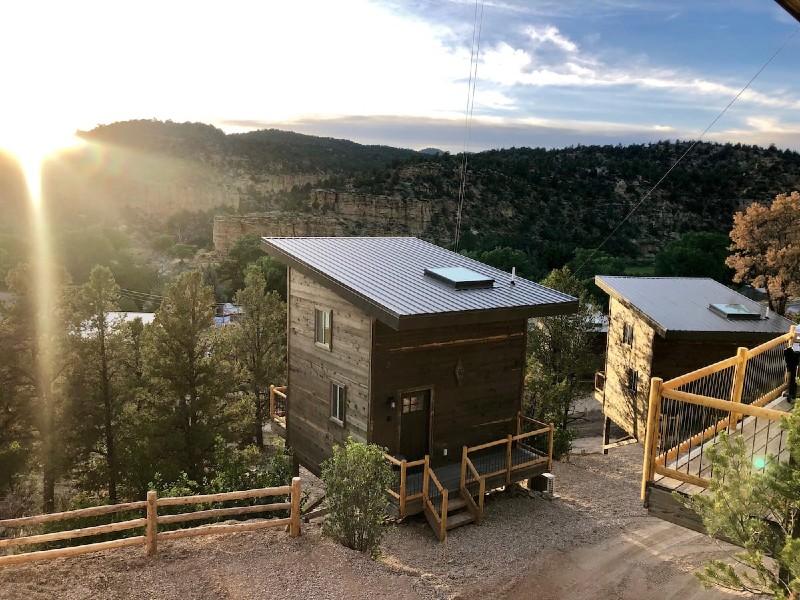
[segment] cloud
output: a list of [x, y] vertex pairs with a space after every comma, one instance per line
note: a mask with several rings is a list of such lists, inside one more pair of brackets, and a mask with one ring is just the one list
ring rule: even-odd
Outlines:
[[572, 53], [578, 51], [578, 46], [561, 33], [556, 27], [551, 25], [544, 27], [529, 26], [525, 28], [525, 34], [538, 45], [549, 43], [566, 52]]

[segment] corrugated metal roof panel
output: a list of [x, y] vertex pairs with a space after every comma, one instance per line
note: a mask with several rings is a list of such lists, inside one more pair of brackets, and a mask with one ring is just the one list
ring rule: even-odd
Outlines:
[[651, 277], [599, 276], [595, 279], [599, 287], [618, 300], [633, 306], [650, 319], [653, 326], [664, 337], [689, 337], [689, 333], [751, 334], [772, 334], [779, 335], [788, 332], [791, 322], [774, 313], [768, 318], [752, 320], [729, 319], [711, 310], [709, 306], [713, 304], [739, 304], [751, 311], [762, 313], [766, 310], [758, 303], [709, 278]]
[[[322, 238], [263, 238], [263, 247], [270, 254], [307, 274], [319, 282], [372, 309], [372, 314], [394, 327], [426, 317], [490, 311], [511, 311], [518, 317], [574, 312], [578, 301], [570, 296], [518, 277], [512, 285], [510, 274], [416, 238], [408, 237], [379, 238], [356, 237]], [[455, 290], [452, 286], [425, 275], [425, 268], [463, 267], [496, 281], [490, 289]], [[473, 315], [474, 320], [494, 320], [491, 315]]]

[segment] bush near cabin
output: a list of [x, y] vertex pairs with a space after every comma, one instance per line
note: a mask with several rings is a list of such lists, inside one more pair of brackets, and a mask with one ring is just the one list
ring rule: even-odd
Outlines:
[[384, 449], [372, 444], [366, 445], [349, 438], [345, 446], [334, 445], [332, 457], [322, 464], [322, 479], [326, 486], [326, 493], [331, 510], [323, 525], [323, 532], [345, 546], [375, 556], [384, 532], [383, 519], [387, 502], [386, 491], [393, 479], [391, 467], [383, 458]]

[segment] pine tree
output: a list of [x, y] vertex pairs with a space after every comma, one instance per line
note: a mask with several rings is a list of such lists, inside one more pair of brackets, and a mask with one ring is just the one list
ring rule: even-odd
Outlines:
[[232, 371], [229, 358], [214, 330], [214, 296], [210, 287], [204, 284], [201, 271], [190, 271], [182, 274], [167, 290], [153, 322], [145, 331], [142, 349], [145, 377], [148, 382], [148, 406], [143, 408], [151, 425], [154, 460], [158, 465], [165, 480], [174, 480], [182, 469], [194, 481], [202, 481], [206, 467], [213, 456], [215, 438], [219, 435], [229, 438], [226, 408], [228, 394], [233, 391]]
[[732, 561], [712, 560], [698, 576], [705, 587], [715, 586], [755, 594], [765, 594], [780, 600], [800, 598], [800, 404], [780, 426], [786, 431], [788, 460], [777, 461], [775, 457], [767, 457], [767, 466], [762, 472], [754, 469], [751, 455], [741, 436], [729, 437], [723, 434], [720, 443], [708, 451], [714, 475], [706, 494], [693, 496], [688, 503], [701, 517], [709, 535], [727, 538], [742, 548], [731, 556]]
[[276, 292], [265, 293], [266, 280], [261, 269], [256, 266], [251, 266], [245, 272], [245, 287], [236, 293], [235, 300], [243, 308], [243, 314], [239, 317], [238, 326], [235, 330], [235, 340], [236, 356], [246, 375], [249, 391], [255, 400], [255, 419], [254, 430], [256, 443], [259, 448], [263, 448], [263, 424], [268, 408], [268, 399], [266, 391], [270, 383], [281, 382], [285, 377], [286, 335], [285, 327], [286, 319], [286, 307]]
[[15, 300], [4, 307], [2, 315], [2, 325], [4, 365], [3, 370], [6, 387], [4, 394], [10, 398], [4, 402], [24, 406], [24, 412], [12, 427], [17, 435], [29, 436], [38, 449], [38, 457], [42, 467], [43, 493], [43, 511], [52, 512], [55, 507], [55, 483], [59, 467], [58, 447], [60, 415], [63, 404], [64, 376], [70, 356], [66, 349], [68, 315], [70, 311], [66, 302], [65, 291], [69, 278], [64, 269], [40, 267], [47, 273], [50, 295], [44, 299], [39, 295], [40, 289], [37, 278], [38, 271], [29, 265], [21, 264], [10, 271], [6, 283]]

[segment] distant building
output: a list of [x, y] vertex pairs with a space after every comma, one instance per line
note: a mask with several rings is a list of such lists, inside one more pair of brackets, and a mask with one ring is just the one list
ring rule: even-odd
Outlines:
[[595, 283], [610, 296], [608, 333], [605, 369], [597, 374], [595, 386], [595, 398], [602, 403], [608, 432], [609, 420], [615, 423], [634, 439], [643, 440], [647, 418], [649, 383], [652, 376], [666, 380], [734, 355], [740, 346], [755, 346], [788, 332], [792, 322], [776, 314], [768, 315], [765, 307], [711, 279], [703, 278], [631, 277], [597, 275]]

